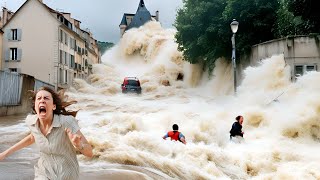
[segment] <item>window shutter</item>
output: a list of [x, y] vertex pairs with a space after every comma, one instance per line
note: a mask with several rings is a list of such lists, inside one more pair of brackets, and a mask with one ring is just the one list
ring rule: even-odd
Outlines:
[[21, 29], [17, 29], [17, 40], [20, 41], [21, 41], [22, 31]]
[[7, 29], [5, 35], [6, 33], [6, 36], [8, 40], [12, 40], [12, 33], [11, 29]]
[[5, 54], [5, 61], [9, 61], [10, 57], [10, 49], [6, 51]]
[[65, 53], [67, 52], [61, 51], [63, 52], [62, 61], [61, 63], [64, 64], [65, 62]]
[[61, 43], [62, 42], [63, 44], [63, 37], [64, 39], [63, 32], [60, 28], [59, 38]]
[[17, 60], [20, 61], [21, 61], [22, 53], [22, 49], [17, 49]]
[[68, 65], [69, 55], [69, 54], [70, 53], [66, 52], [65, 60], [64, 64], [67, 65]]

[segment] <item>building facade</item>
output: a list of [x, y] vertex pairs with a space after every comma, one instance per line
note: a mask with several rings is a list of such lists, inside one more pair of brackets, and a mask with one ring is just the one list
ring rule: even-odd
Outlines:
[[273, 40], [258, 44], [253, 46], [251, 50], [251, 54], [248, 56], [249, 60], [251, 66], [256, 66], [262, 59], [269, 58], [273, 55], [283, 54], [286, 64], [291, 67], [291, 79], [294, 81], [296, 78], [305, 74], [309, 71], [320, 71], [320, 36], [318, 35], [316, 36], [296, 36]]
[[146, 22], [151, 21], [159, 21], [159, 11], [156, 11], [156, 15], [152, 16], [148, 10], [147, 9], [143, 0], [140, 0], [138, 7], [138, 8], [135, 14], [124, 13], [120, 25], [119, 24], [120, 30], [120, 32], [121, 38], [125, 32], [126, 31], [132, 28], [137, 28], [145, 24]]
[[2, 52], [3, 54], [1, 70], [26, 74], [34, 77], [44, 82], [54, 85], [56, 89], [63, 88], [67, 88], [71, 85], [74, 78], [85, 78], [91, 73], [92, 64], [101, 63], [101, 57], [96, 44], [90, 46], [91, 42], [96, 42], [91, 33], [85, 33], [80, 27], [80, 21], [72, 18], [70, 13], [59, 12], [48, 7], [39, 0], [27, 0], [11, 17], [2, 27], [4, 33], [3, 38], [3, 45]]

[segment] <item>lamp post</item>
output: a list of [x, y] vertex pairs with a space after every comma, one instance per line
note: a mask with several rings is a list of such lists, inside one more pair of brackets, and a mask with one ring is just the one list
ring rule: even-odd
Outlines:
[[235, 44], [235, 35], [238, 29], [238, 26], [239, 24], [234, 18], [230, 25], [231, 29], [233, 33], [231, 41], [232, 41], [232, 64], [233, 68], [234, 82], [234, 93], [236, 94], [237, 81], [236, 76], [236, 61]]

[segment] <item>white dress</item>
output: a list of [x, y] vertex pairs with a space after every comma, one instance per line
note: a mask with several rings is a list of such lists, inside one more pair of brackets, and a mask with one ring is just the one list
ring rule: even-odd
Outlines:
[[55, 114], [53, 119], [51, 131], [45, 136], [41, 133], [38, 120], [37, 115], [27, 115], [26, 122], [31, 132], [35, 139], [35, 142], [38, 147], [40, 151], [40, 157], [37, 164], [35, 166], [35, 179], [40, 180], [46, 179], [55, 180], [75, 180], [79, 178], [79, 166], [76, 155], [76, 151], [69, 139], [68, 135], [64, 129], [69, 128], [74, 135], [80, 128], [77, 123], [76, 119], [72, 116], [58, 115]]

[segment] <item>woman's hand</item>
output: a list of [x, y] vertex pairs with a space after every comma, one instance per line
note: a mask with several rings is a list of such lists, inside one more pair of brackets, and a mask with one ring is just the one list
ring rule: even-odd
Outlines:
[[8, 154], [6, 152], [2, 152], [1, 154], [0, 152], [0, 161], [1, 161], [6, 158], [6, 154]]
[[80, 150], [83, 149], [83, 145], [81, 140], [82, 138], [82, 136], [78, 134], [72, 134], [70, 129], [67, 129], [67, 131], [69, 138], [71, 142], [76, 148]]
[[92, 148], [91, 146], [83, 135], [80, 130], [75, 134], [72, 134], [72, 133], [70, 129], [66, 129], [66, 131], [68, 135], [70, 140], [74, 147], [78, 149], [82, 154], [88, 157], [92, 158], [93, 154], [92, 152]]

